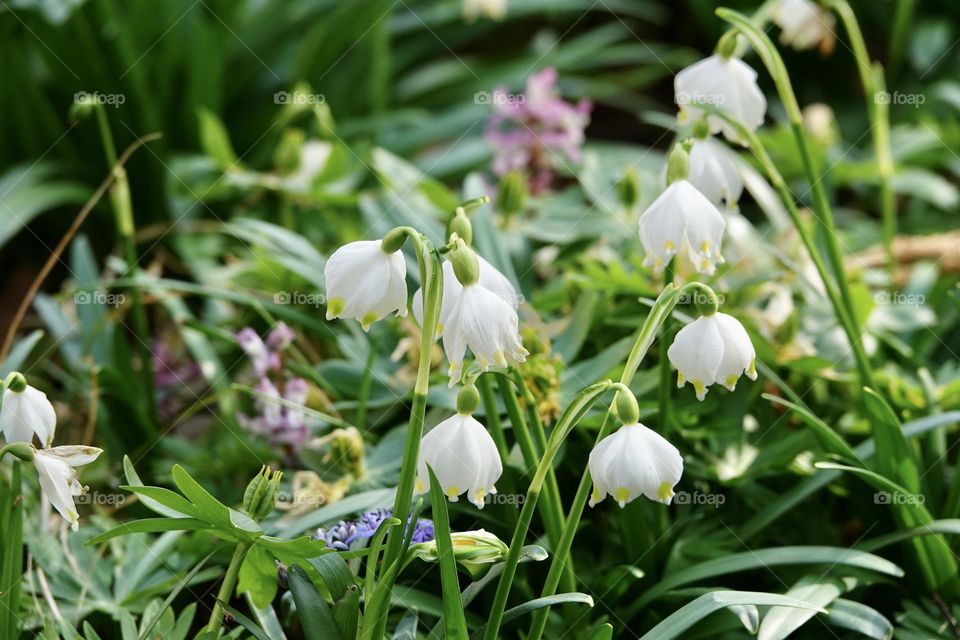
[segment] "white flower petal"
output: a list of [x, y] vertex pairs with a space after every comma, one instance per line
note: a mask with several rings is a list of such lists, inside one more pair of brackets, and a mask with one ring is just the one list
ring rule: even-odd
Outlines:
[[0, 410], [0, 428], [7, 443], [21, 442], [32, 443], [35, 435], [40, 441], [42, 447], [49, 446], [54, 437], [56, 424], [56, 412], [44, 393], [28, 385], [21, 393], [8, 388], [4, 390], [2, 406]]
[[496, 491], [495, 483], [502, 474], [502, 464], [495, 443], [482, 424], [471, 416], [458, 414], [440, 423], [424, 436], [421, 442], [418, 466], [417, 493], [429, 491], [430, 484], [427, 464], [431, 467], [445, 495], [452, 501], [457, 501], [460, 495], [466, 493], [469, 501], [479, 508], [483, 508], [485, 495]]
[[674, 494], [673, 489], [682, 476], [683, 462], [678, 450], [660, 435], [641, 424], [624, 426], [601, 441], [590, 454], [589, 467], [595, 486], [590, 502], [591, 507], [610, 494], [621, 507], [638, 496], [643, 495], [652, 500], [669, 504]]
[[73, 497], [82, 494], [83, 488], [77, 480], [75, 467], [91, 463], [103, 452], [95, 447], [75, 446], [62, 446], [49, 449], [35, 450], [33, 463], [38, 473], [41, 490], [61, 516], [70, 523], [73, 530], [77, 530], [79, 519]]
[[451, 311], [444, 329], [443, 343], [450, 365], [451, 375], [461, 370], [465, 347], [469, 347], [481, 368], [486, 369], [492, 365], [503, 366], [523, 362], [527, 353], [522, 345], [519, 334], [519, 321], [516, 311], [498, 295], [478, 284], [464, 286]]
[[702, 316], [679, 331], [668, 350], [668, 357], [671, 363], [678, 371], [678, 387], [682, 387], [687, 380], [693, 384], [698, 399], [703, 400], [710, 385], [717, 383], [733, 390], [740, 375], [746, 373], [752, 379], [756, 379], [755, 360], [755, 351], [747, 333], [738, 320], [726, 314], [717, 313], [707, 316]]
[[383, 318], [395, 311], [401, 316], [406, 313], [407, 290], [406, 285], [406, 263], [401, 253], [386, 254], [381, 249], [382, 240], [372, 241], [356, 241], [340, 247], [328, 260], [324, 270], [326, 282], [327, 310], [327, 319], [340, 318], [350, 318], [359, 320], [365, 330], [375, 321]]
[[[729, 114], [753, 132], [762, 125], [766, 109], [766, 99], [756, 83], [757, 73], [744, 62], [736, 58], [725, 58], [717, 53], [684, 69], [675, 76], [675, 99], [680, 109], [681, 121], [694, 120], [703, 115], [703, 109], [697, 105], [710, 105]], [[708, 114], [707, 121], [712, 133], [722, 132], [727, 139], [738, 144], [746, 144], [738, 136], [735, 129], [721, 118]]]
[[726, 223], [722, 215], [708, 199], [687, 180], [677, 180], [668, 186], [664, 192], [649, 207], [640, 218], [640, 238], [646, 252], [644, 266], [652, 265], [657, 272], [661, 272], [673, 255], [678, 252], [685, 252], [698, 272], [710, 274], [715, 270], [715, 265], [723, 260], [720, 251], [723, 233]]
[[737, 167], [735, 155], [723, 144], [712, 138], [702, 140], [694, 139], [689, 156], [689, 172], [688, 181], [714, 204], [718, 207], [724, 204], [729, 207], [735, 207], [741, 196], [744, 188], [743, 180]]

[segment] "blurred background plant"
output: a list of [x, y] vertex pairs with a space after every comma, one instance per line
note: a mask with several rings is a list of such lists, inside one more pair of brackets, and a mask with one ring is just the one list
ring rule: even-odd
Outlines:
[[[107, 198], [97, 205], [45, 279], [0, 366], [0, 375], [21, 369], [56, 402], [61, 429], [107, 450], [83, 478], [93, 488], [79, 539], [26, 535], [31, 561], [25, 592], [32, 628], [65, 635], [86, 620], [105, 638], [164, 632], [170, 638], [204, 620], [228, 554], [212, 537], [189, 533], [139, 534], [90, 548], [81, 542], [145, 511], [122, 490], [125, 453], [145, 479], [167, 486], [176, 461], [225, 504], [239, 504], [247, 481], [265, 463], [289, 471], [267, 531], [282, 538], [329, 533], [393, 502], [420, 329], [410, 318], [377, 324], [366, 334], [353, 324], [324, 322], [323, 268], [326, 256], [343, 242], [411, 223], [439, 243], [448, 214], [462, 200], [489, 194], [494, 202], [472, 214], [475, 248], [517, 286], [528, 358], [520, 407], [549, 425], [583, 385], [620, 372], [632, 335], [662, 284], [641, 266], [636, 219], [662, 189], [665, 151], [682, 130], [674, 114], [672, 75], [710, 52], [724, 29], [710, 1], [508, 0], [505, 16], [466, 18], [460, 0], [339, 2], [287, 0], [0, 0], [0, 257], [3, 330], [79, 211], [110, 170], [103, 126], [121, 151], [144, 134], [163, 133], [133, 154], [125, 167], [134, 220], [135, 265]], [[591, 512], [572, 552], [581, 590], [603, 605], [587, 611], [582, 600], [553, 611], [547, 636], [595, 637], [602, 624], [647, 631], [718, 577], [726, 588], [826, 594], [831, 632], [887, 637], [897, 623], [904, 638], [960, 637], [951, 605], [912, 591], [921, 584], [907, 550], [883, 545], [883, 557], [855, 566], [828, 554], [796, 560], [787, 545], [862, 546], [897, 528], [888, 508], [869, 485], [813, 465], [832, 451], [791, 412], [761, 394], [812, 407], [816, 416], [862, 448], [868, 445], [869, 424], [858, 412], [850, 349], [785, 212], [747, 153], [737, 154], [749, 198], [728, 213], [727, 260], [714, 285], [746, 322], [762, 363], [761, 382], [695, 405], [680, 391], [668, 420], [660, 416], [658, 363], [635, 378], [641, 413], [677, 439], [688, 463], [681, 501], [667, 513], [639, 503]], [[957, 533], [960, 493], [954, 450], [960, 398], [957, 207], [960, 202], [960, 36], [953, 5], [943, 2], [853, 2], [871, 57], [885, 64], [890, 113], [898, 235], [894, 273], [885, 270], [878, 170], [854, 57], [842, 28], [831, 51], [783, 51], [837, 218], [857, 309], [880, 387], [917, 448], [927, 506], [945, 531]], [[761, 70], [759, 82], [772, 103], [760, 138], [803, 208], [813, 199], [770, 80]], [[420, 563], [412, 565], [392, 628], [432, 627], [442, 611], [436, 574]], [[565, 447], [557, 471], [562, 495], [571, 496], [602, 416], [591, 414]], [[450, 505], [457, 530], [488, 529], [507, 541], [519, 507], [505, 499], [479, 512]], [[284, 589], [270, 605], [250, 607], [270, 638], [297, 627], [293, 596]], [[739, 619], [717, 615], [696, 629], [702, 638], [745, 635]], [[482, 579], [469, 588], [468, 625], [478, 627], [491, 597]], [[429, 425], [453, 411], [455, 395], [439, 383], [430, 391]], [[522, 497], [526, 470], [516, 451], [507, 462], [504, 496]], [[517, 590], [527, 599], [538, 594], [546, 571], [531, 563]], [[484, 410], [508, 428], [519, 416], [495, 399]], [[141, 295], [149, 333], [137, 329], [135, 291]], [[665, 594], [650, 591], [671, 574], [684, 576]], [[760, 564], [748, 562], [754, 549], [770, 552]], [[758, 2], [728, 3], [750, 15]], [[729, 569], [705, 564], [728, 556]]]

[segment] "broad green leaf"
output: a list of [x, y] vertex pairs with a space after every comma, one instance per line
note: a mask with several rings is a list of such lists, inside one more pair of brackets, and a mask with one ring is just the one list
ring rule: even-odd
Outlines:
[[830, 606], [826, 619], [832, 625], [857, 632], [875, 640], [890, 640], [893, 636], [894, 628], [886, 617], [871, 607], [857, 602], [839, 598]]
[[[815, 610], [780, 606], [774, 606], [769, 609], [760, 624], [758, 635], [758, 640], [783, 640], [817, 614]], [[846, 587], [841, 580], [825, 579], [817, 580], [811, 576], [802, 580], [784, 595], [802, 601], [824, 609], [846, 591]]]
[[239, 161], [230, 141], [229, 135], [219, 117], [209, 109], [201, 108], [198, 112], [200, 143], [205, 153], [211, 157], [221, 169], [228, 170], [233, 169]]
[[[155, 488], [160, 490], [155, 498], [145, 493], [136, 492], [145, 506], [156, 513], [171, 518], [187, 518], [193, 514], [194, 510], [187, 500], [167, 489]], [[120, 488], [132, 491], [145, 486], [139, 477], [129, 457], [125, 455], [123, 459], [124, 472], [128, 485]]]
[[278, 586], [276, 562], [271, 554], [259, 544], [254, 544], [248, 551], [240, 567], [237, 588], [238, 595], [247, 594], [256, 608], [264, 608], [270, 605], [275, 598]]
[[320, 595], [308, 576], [300, 566], [292, 565], [288, 573], [288, 581], [301, 623], [306, 640], [344, 640], [335, 621], [330, 606]]

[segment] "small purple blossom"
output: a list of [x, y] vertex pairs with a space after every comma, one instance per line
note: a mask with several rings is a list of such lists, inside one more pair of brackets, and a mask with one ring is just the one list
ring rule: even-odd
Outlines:
[[154, 341], [151, 348], [154, 383], [159, 413], [164, 420], [170, 419], [196, 399], [204, 382], [201, 369], [195, 361], [183, 358], [183, 354], [176, 353], [168, 342], [159, 339]]
[[266, 345], [272, 350], [278, 352], [284, 351], [292, 342], [295, 336], [289, 326], [282, 322], [278, 322], [270, 332], [267, 337]]
[[[255, 388], [262, 394], [257, 396], [253, 403], [259, 414], [252, 418], [242, 414], [238, 415], [239, 423], [250, 431], [264, 436], [274, 443], [296, 445], [303, 444], [309, 438], [309, 432], [306, 426], [305, 413], [297, 407], [306, 404], [308, 392], [308, 386], [305, 380], [298, 378], [292, 378], [285, 383], [283, 395], [268, 378], [262, 378]], [[297, 406], [289, 406], [278, 401], [282, 399]]]
[[267, 375], [268, 371], [278, 369], [280, 363], [278, 354], [274, 351], [268, 348], [256, 331], [250, 327], [246, 327], [237, 333], [236, 337], [239, 344], [244, 352], [251, 361], [256, 375], [261, 377]]
[[581, 156], [580, 149], [585, 139], [584, 130], [588, 124], [592, 103], [587, 99], [574, 104], [564, 101], [556, 89], [557, 71], [552, 68], [547, 68], [527, 78], [525, 95], [512, 97], [502, 88], [495, 89], [492, 98], [494, 113], [487, 125], [486, 140], [496, 150], [492, 168], [496, 174], [501, 176], [511, 171], [522, 171], [527, 174], [532, 192], [539, 193], [550, 188], [558, 165], [562, 166], [567, 162], [578, 163]]
[[[342, 551], [349, 550], [350, 543], [372, 537], [384, 520], [392, 515], [392, 509], [378, 509], [361, 514], [357, 519], [349, 521], [341, 521], [328, 529], [319, 529], [315, 538], [324, 540], [328, 548]], [[436, 536], [432, 520], [420, 518], [416, 521], [412, 536], [412, 543], [419, 543], [432, 541]], [[410, 520], [412, 517], [408, 519], [408, 528]]]

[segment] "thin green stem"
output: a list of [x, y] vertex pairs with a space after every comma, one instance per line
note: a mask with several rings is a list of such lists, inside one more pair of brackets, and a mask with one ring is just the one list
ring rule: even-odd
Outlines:
[[[853, 306], [853, 300], [846, 277], [836, 226], [823, 184], [823, 176], [817, 175], [803, 125], [802, 114], [782, 59], [767, 35], [754, 27], [746, 17], [739, 13], [728, 9], [717, 9], [717, 15], [732, 24], [749, 39], [773, 79], [787, 115], [814, 198], [815, 218], [820, 226], [829, 264], [833, 272], [833, 280], [837, 287], [837, 298], [831, 299], [838, 311], [838, 318], [846, 332], [855, 358], [863, 386], [873, 387], [871, 369], [861, 344], [862, 335]], [[825, 271], [820, 275], [829, 289], [829, 278]], [[802, 226], [795, 221], [798, 231], [802, 233]], [[839, 312], [839, 307], [845, 308], [845, 314]], [[818, 252], [811, 250], [811, 258]]]
[[[694, 292], [698, 288], [707, 286], [700, 283], [690, 283], [679, 289], [671, 282], [666, 286], [657, 299], [639, 332], [624, 367], [619, 384], [628, 387], [641, 363], [653, 342], [660, 326], [666, 321], [682, 294]], [[559, 544], [556, 548], [541, 595], [547, 597], [555, 594], [560, 581], [565, 558], [569, 553], [585, 507], [589, 498], [592, 480], [588, 468], [585, 468], [569, 511]], [[544, 632], [550, 607], [544, 607], [533, 614], [528, 640], [539, 640]], [[597, 444], [611, 432], [615, 421], [615, 410], [617, 397], [615, 396], [608, 409], [596, 439]]]
[[[660, 358], [659, 366], [660, 376], [658, 394], [658, 415], [661, 433], [665, 438], [671, 429], [671, 373], [668, 355], [670, 331], [668, 322], [665, 322], [662, 328], [662, 332], [659, 352]], [[672, 282], [674, 275], [674, 264], [672, 260], [667, 266], [664, 272], [664, 283]]]
[[490, 382], [490, 373], [484, 373], [477, 377], [476, 384], [484, 406], [486, 424], [490, 431], [502, 460], [506, 460], [509, 456], [509, 450], [494, 392]]
[[914, 13], [915, 0], [898, 0], [894, 18], [894, 24], [891, 37], [888, 67], [892, 82], [898, 78], [903, 61]]
[[237, 583], [240, 568], [249, 548], [249, 543], [239, 543], [236, 547], [232, 558], [217, 596], [218, 601], [215, 605], [205, 631], [219, 635], [225, 612], [223, 605], [229, 602]]
[[500, 627], [508, 598], [519, 562], [523, 545], [542, 487], [552, 468], [553, 461], [562, 443], [579, 421], [601, 395], [614, 385], [609, 381], [603, 381], [584, 389], [571, 404], [558, 421], [528, 489], [518, 524], [514, 531], [507, 556], [505, 560], [487, 625], [484, 631], [484, 640], [496, 640], [499, 636]]
[[[883, 70], [879, 64], [873, 64], [869, 56], [863, 36], [855, 15], [847, 0], [831, 0], [830, 4], [839, 16], [850, 40], [864, 92], [877, 164], [880, 188], [884, 248], [891, 274], [895, 268], [895, 258], [892, 245], [897, 230], [896, 205], [892, 182], [894, 169], [890, 144], [889, 102], [886, 98], [886, 86]], [[898, 12], [904, 3], [899, 3]]]

